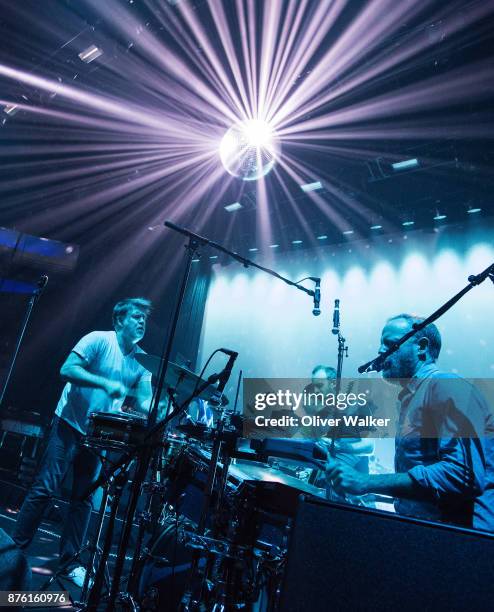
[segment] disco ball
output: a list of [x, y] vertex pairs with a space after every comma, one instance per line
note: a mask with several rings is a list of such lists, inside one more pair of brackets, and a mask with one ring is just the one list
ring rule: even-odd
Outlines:
[[220, 145], [220, 157], [225, 168], [229, 174], [246, 181], [256, 180], [268, 174], [278, 159], [281, 149], [281, 143], [275, 132], [267, 122], [260, 120], [250, 120], [233, 125], [225, 134]]

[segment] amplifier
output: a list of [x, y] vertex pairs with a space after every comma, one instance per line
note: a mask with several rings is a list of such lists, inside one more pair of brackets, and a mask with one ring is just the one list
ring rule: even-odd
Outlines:
[[494, 582], [492, 568], [494, 553], [494, 538], [491, 534], [408, 518], [385, 512], [333, 503], [301, 496], [290, 540], [286, 570], [282, 587], [280, 604], [283, 611], [334, 610], [370, 611], [442, 610], [455, 611], [492, 609], [494, 598]]

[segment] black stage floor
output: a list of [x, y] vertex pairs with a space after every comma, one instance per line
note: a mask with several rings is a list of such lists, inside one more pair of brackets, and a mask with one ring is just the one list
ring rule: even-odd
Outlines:
[[[62, 522], [55, 523], [49, 520], [44, 520], [26, 553], [32, 572], [31, 591], [39, 591], [54, 573], [58, 566], [58, 552]], [[13, 532], [18, 510], [17, 504], [0, 505], [0, 526], [9, 536]], [[70, 581], [60, 578], [59, 582], [55, 581], [47, 590], [52, 591], [68, 591], [73, 602], [79, 602], [81, 590]], [[118, 529], [117, 531], [109, 562], [110, 573], [115, 559], [116, 548], [118, 543]], [[25, 608], [29, 609], [58, 610], [64, 609], [75, 610], [79, 608], [70, 605], [62, 607]], [[93, 511], [92, 526], [94, 527], [96, 517]]]

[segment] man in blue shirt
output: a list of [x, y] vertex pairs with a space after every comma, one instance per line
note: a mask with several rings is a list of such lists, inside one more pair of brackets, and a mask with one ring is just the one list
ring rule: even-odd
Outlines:
[[[441, 338], [437, 327], [431, 324], [416, 334], [385, 360], [382, 374], [384, 378], [402, 387], [399, 397], [400, 410], [395, 448], [395, 474], [375, 475], [364, 475], [334, 460], [328, 460], [326, 475], [333, 487], [338, 491], [355, 494], [376, 493], [393, 496], [397, 512], [425, 519], [443, 521], [494, 532], [494, 420], [486, 401], [476, 388], [466, 380], [452, 374], [441, 373], [435, 364], [441, 348]], [[405, 314], [389, 319], [382, 332], [380, 354], [384, 352], [423, 319]]]

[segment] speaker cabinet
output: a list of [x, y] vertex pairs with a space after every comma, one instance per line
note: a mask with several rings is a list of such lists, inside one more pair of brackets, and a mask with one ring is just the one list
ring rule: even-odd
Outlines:
[[494, 606], [494, 535], [402, 517], [389, 513], [310, 499], [301, 496], [290, 542], [287, 565], [280, 598], [281, 610], [288, 612], [327, 610], [363, 611], [375, 610], [401, 612], [412, 610], [459, 610], [492, 610]]

